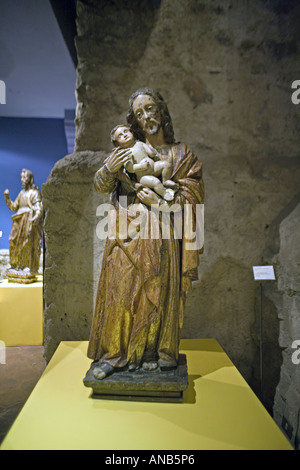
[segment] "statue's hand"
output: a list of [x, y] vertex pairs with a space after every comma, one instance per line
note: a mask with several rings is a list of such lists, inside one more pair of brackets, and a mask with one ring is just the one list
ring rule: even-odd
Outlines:
[[9, 198], [9, 191], [7, 188], [4, 192], [4, 196], [6, 200], [7, 199]]
[[151, 190], [150, 188], [144, 187], [142, 190], [138, 191], [137, 195], [142, 203], [146, 204], [148, 206], [155, 205], [153, 204], [158, 204], [159, 200], [159, 198], [156, 193]]
[[143, 170], [147, 170], [150, 166], [150, 164], [147, 159], [143, 159], [140, 163], [140, 169]]
[[110, 155], [107, 160], [106, 162], [106, 166], [111, 173], [117, 173], [120, 168], [127, 163], [127, 161], [131, 158], [132, 154], [131, 149], [126, 149], [116, 148]]

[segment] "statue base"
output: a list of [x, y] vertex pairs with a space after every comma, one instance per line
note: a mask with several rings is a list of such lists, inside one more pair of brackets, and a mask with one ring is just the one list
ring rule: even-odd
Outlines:
[[28, 284], [36, 282], [38, 280], [35, 274], [32, 274], [28, 268], [26, 268], [23, 270], [19, 270], [11, 268], [8, 268], [6, 272], [6, 276], [9, 282], [24, 284]]
[[146, 371], [141, 368], [131, 372], [126, 369], [116, 372], [101, 380], [95, 378], [93, 374], [93, 370], [97, 363], [92, 364], [83, 381], [85, 386], [93, 389], [92, 398], [111, 399], [139, 401], [183, 402], [183, 392], [188, 386], [188, 378], [186, 354], [179, 354], [178, 365], [174, 370], [162, 370], [159, 368], [153, 371]]

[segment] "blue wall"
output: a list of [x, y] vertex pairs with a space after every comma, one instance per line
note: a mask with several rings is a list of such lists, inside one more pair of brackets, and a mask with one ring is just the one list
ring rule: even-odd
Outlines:
[[0, 249], [7, 249], [9, 246], [9, 236], [12, 224], [11, 219], [12, 213], [8, 208], [4, 200], [3, 193], [5, 189], [10, 189], [10, 198], [14, 201], [21, 189], [20, 177], [20, 173], [23, 168], [27, 168], [33, 172], [35, 179], [35, 184], [41, 189], [43, 183], [47, 180], [48, 176], [56, 161], [62, 158], [68, 153], [63, 119], [14, 118], [6, 118], [0, 117], [0, 229], [3, 233], [0, 239]]

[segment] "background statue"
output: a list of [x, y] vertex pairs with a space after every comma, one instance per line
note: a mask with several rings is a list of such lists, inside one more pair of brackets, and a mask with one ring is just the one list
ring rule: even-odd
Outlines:
[[[96, 361], [93, 373], [95, 378], [101, 379], [123, 368], [127, 368], [131, 371], [141, 368], [148, 370], [168, 370], [177, 367], [180, 336], [186, 292], [191, 289], [192, 281], [197, 279], [199, 250], [188, 250], [184, 233], [181, 240], [174, 237], [173, 217], [171, 218], [170, 237], [164, 239], [160, 233], [157, 238], [145, 237], [125, 237], [108, 238], [105, 248], [88, 350], [88, 356]], [[95, 175], [95, 187], [98, 192], [111, 194], [111, 200], [116, 209], [117, 225], [120, 212], [121, 196], [126, 196], [127, 204], [122, 209], [126, 214], [128, 225], [132, 222], [132, 205], [138, 205], [142, 213], [150, 213], [152, 205], [156, 205], [158, 212], [169, 211], [170, 204], [176, 204], [182, 212], [185, 204], [190, 204], [193, 209], [192, 224], [195, 224], [195, 209], [197, 204], [203, 203], [204, 193], [202, 178], [202, 166], [191, 150], [184, 144], [175, 142], [171, 119], [165, 102], [157, 91], [147, 88], [138, 90], [130, 98], [127, 120], [134, 137], [157, 150], [162, 161], [169, 162], [173, 170], [171, 176], [172, 181], [178, 185], [172, 203], [163, 199], [147, 186], [137, 191], [131, 178], [124, 168], [133, 157], [131, 148], [115, 148]]]
[[9, 240], [10, 267], [6, 272], [9, 282], [30, 283], [36, 281], [36, 274], [38, 273], [40, 260], [43, 216], [42, 199], [39, 189], [35, 186], [33, 173], [27, 169], [23, 169], [21, 173], [21, 179], [22, 189], [14, 202], [9, 197], [9, 190], [4, 190], [4, 196], [6, 203], [10, 210], [17, 212], [12, 217], [13, 222]]

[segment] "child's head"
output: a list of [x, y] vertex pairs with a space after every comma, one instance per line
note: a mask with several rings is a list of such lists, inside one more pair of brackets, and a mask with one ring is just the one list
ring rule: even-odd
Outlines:
[[114, 145], [119, 147], [126, 148], [131, 147], [134, 143], [135, 142], [134, 137], [128, 126], [124, 125], [117, 125], [111, 132], [111, 140]]

